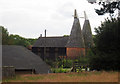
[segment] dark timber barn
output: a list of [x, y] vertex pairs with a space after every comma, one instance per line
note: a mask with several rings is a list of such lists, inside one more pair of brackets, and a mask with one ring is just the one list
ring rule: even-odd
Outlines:
[[[39, 37], [37, 41], [35, 43], [32, 48], [32, 52], [36, 53], [38, 55], [43, 59], [54, 59], [54, 61], [57, 57], [61, 57], [73, 59], [77, 58], [79, 56], [85, 56], [85, 46], [84, 39], [81, 28], [80, 24], [79, 19], [77, 16], [76, 10], [75, 9], [74, 16], [74, 20], [72, 28], [70, 35], [71, 36], [55, 37]], [[87, 29], [85, 28], [84, 28], [85, 30]], [[83, 32], [84, 34], [84, 29]], [[92, 33], [91, 34], [92, 36]]]
[[12, 66], [15, 68], [15, 73], [18, 74], [28, 74], [32, 73], [33, 70], [34, 72], [34, 73], [38, 74], [43, 73], [48, 73], [50, 71], [50, 67], [37, 55], [36, 55], [24, 47], [20, 46], [12, 45], [3, 45], [2, 48], [2, 64], [3, 68], [5, 66], [9, 66], [7, 67]]
[[39, 37], [38, 39], [32, 48], [32, 51], [38, 55], [43, 59], [47, 58], [48, 59], [54, 59], [58, 57], [62, 57], [66, 56], [66, 49], [65, 44], [66, 46], [69, 37]]

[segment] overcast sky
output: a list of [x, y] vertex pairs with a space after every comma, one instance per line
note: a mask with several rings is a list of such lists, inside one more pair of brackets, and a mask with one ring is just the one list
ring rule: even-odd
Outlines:
[[[105, 20], [103, 19], [109, 15], [102, 16], [98, 16], [93, 9], [99, 6], [95, 4], [94, 5], [89, 3], [85, 0], [0, 0], [0, 25], [3, 26], [9, 30], [7, 31], [11, 34], [17, 34], [23, 37], [30, 38], [38, 38], [42, 33], [44, 37], [44, 31], [46, 28], [47, 32], [47, 36], [58, 36], [69, 35], [72, 27], [73, 21], [74, 19], [72, 15], [74, 14], [74, 9], [77, 9], [77, 12], [79, 17], [83, 17], [84, 15], [83, 11], [86, 11], [88, 18], [89, 18], [92, 30], [93, 35], [94, 33], [94, 28], [99, 26], [102, 23], [100, 22]], [[85, 20], [83, 18], [79, 18], [81, 26], [81, 29]]]

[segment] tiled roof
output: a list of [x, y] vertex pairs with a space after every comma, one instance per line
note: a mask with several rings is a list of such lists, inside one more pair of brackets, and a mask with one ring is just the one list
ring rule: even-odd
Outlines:
[[48, 70], [50, 70], [49, 66], [38, 56], [33, 53], [29, 50], [24, 47], [20, 46], [12, 45], [3, 45], [2, 48], [2, 65], [5, 66], [13, 66], [17, 69], [35, 69], [36, 73], [48, 73]]
[[67, 42], [69, 37], [67, 36], [63, 37], [39, 37], [38, 39], [33, 46], [34, 47], [65, 47], [65, 46]]
[[89, 20], [85, 20], [82, 31], [83, 36], [85, 44], [85, 47], [88, 48], [92, 47], [93, 45], [93, 40], [92, 35], [91, 28]]

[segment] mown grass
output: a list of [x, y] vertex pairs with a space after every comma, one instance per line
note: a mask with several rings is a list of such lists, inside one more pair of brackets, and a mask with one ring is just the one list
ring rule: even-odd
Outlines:
[[13, 78], [9, 79], [4, 79], [3, 82], [30, 82], [28, 81], [33, 82], [118, 82], [118, 72], [109, 71], [111, 72], [99, 71], [100, 72], [96, 71], [94, 72], [87, 72], [71, 73], [58, 73], [42, 74], [35, 74], [31, 75], [33, 74], [23, 75], [17, 76]]

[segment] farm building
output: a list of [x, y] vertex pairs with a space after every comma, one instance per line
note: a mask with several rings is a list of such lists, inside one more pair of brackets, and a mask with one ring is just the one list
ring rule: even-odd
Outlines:
[[[92, 35], [91, 31], [89, 31], [87, 32], [85, 31], [91, 27], [87, 28], [86, 27], [88, 26], [85, 26], [86, 25], [89, 25], [87, 24], [86, 24], [86, 20], [85, 20], [84, 28], [81, 30], [80, 21], [79, 23], [79, 18], [77, 17], [77, 13], [75, 9], [74, 16], [74, 20], [70, 35], [70, 36], [54, 37], [39, 37], [37, 41], [34, 44], [32, 48], [32, 52], [36, 53], [38, 55], [43, 59], [54, 59], [54, 60], [58, 57], [62, 58], [61, 57], [67, 58], [74, 59], [80, 56], [85, 56], [85, 48], [86, 48], [85, 46], [89, 44], [85, 44], [86, 41], [87, 43], [86, 39], [85, 39], [86, 37], [87, 35], [84, 34], [83, 33], [89, 33], [90, 32], [90, 34], [88, 34], [88, 36], [88, 37], [90, 36], [91, 37]], [[84, 42], [84, 38], [85, 40], [85, 42]], [[82, 31], [84, 32], [82, 33]], [[91, 39], [93, 38], [89, 38]], [[93, 40], [89, 40], [91, 41]]]
[[50, 70], [49, 66], [38, 56], [33, 53], [24, 47], [20, 46], [12, 45], [3, 45], [2, 48], [2, 66], [4, 67], [8, 66], [9, 67], [13, 66], [15, 69], [15, 74], [24, 74], [37, 73], [35, 74], [44, 73], [48, 73]]
[[69, 37], [68, 41], [65, 47], [66, 47], [66, 52], [68, 57], [73, 58], [80, 56], [85, 56], [85, 46], [83, 36], [81, 30], [81, 28], [79, 20], [77, 16], [76, 9], [74, 15], [74, 20], [72, 28], [71, 33]]
[[66, 56], [66, 49], [65, 44], [66, 46], [69, 37], [39, 37], [37, 41], [35, 43], [32, 48], [32, 51], [38, 55], [43, 59], [47, 58], [50, 59], [54, 59], [59, 56], [60, 57]]
[[86, 52], [87, 54], [87, 50], [93, 46], [94, 44], [92, 34], [90, 23], [88, 18], [87, 17], [86, 12], [84, 12], [85, 20], [83, 26], [82, 32], [84, 40]]

